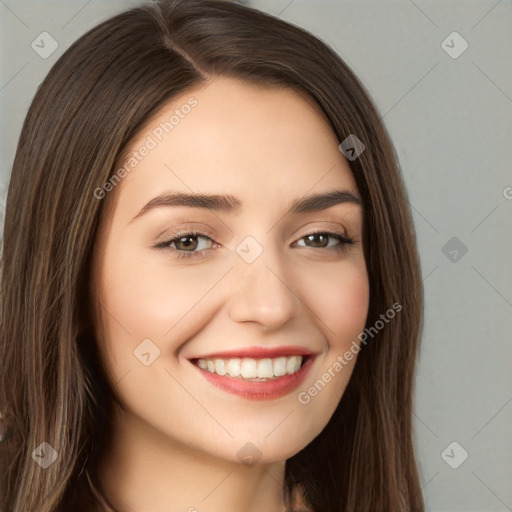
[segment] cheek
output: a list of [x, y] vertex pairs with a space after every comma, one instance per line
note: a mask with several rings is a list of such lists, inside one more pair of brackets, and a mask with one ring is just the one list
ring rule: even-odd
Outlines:
[[335, 299], [328, 306], [327, 312], [329, 324], [335, 332], [333, 346], [338, 351], [344, 351], [357, 337], [364, 329], [368, 312], [369, 302], [369, 288], [366, 275], [348, 280], [342, 284]]
[[132, 367], [137, 365], [133, 352], [143, 340], [150, 339], [160, 350], [161, 355], [177, 350], [182, 342], [194, 334], [208, 318], [206, 308], [216, 285], [230, 268], [226, 263], [215, 266], [181, 266], [174, 263], [167, 264], [164, 258], [159, 258], [157, 263], [146, 255], [125, 247], [119, 244], [116, 250], [111, 250], [106, 259], [103, 271], [102, 314], [104, 320], [103, 335], [99, 338], [104, 340], [103, 345], [117, 377], [121, 376]]
[[128, 332], [141, 333], [148, 337], [161, 337], [172, 328], [174, 324], [191, 312], [223, 273], [222, 269], [217, 272], [207, 271], [198, 267], [190, 268], [168, 265], [163, 260], [157, 263], [149, 258], [137, 258], [136, 254], [129, 263], [120, 258], [111, 263], [107, 271], [109, 276], [108, 285], [104, 293], [106, 308], [118, 322], [122, 324]]
[[365, 327], [369, 304], [369, 281], [363, 257], [344, 262], [336, 268], [315, 275], [315, 281], [309, 283], [313, 291], [310, 295], [311, 303], [318, 320], [317, 324], [324, 334], [325, 340], [325, 351], [320, 360], [315, 372], [297, 394], [297, 400], [308, 414], [303, 419], [301, 427], [312, 438], [323, 429], [334, 413], [351, 377], [357, 357], [352, 346], [353, 342], [360, 344], [358, 337]]
[[364, 328], [369, 308], [369, 282], [364, 260], [360, 259], [349, 261], [333, 270], [324, 272], [320, 275], [316, 275], [314, 283], [311, 287], [311, 302], [318, 317], [321, 321], [321, 327], [329, 342], [330, 348], [338, 352], [344, 351]]
[[[118, 246], [119, 250], [110, 252], [103, 268], [101, 299], [101, 313], [104, 320], [100, 344], [111, 365], [114, 377], [119, 378], [127, 372], [138, 365], [133, 352], [144, 339], [150, 339], [162, 350], [161, 336], [173, 326], [173, 318], [179, 318], [181, 301], [176, 296], [167, 282], [162, 280], [162, 272], [157, 271], [146, 263], [125, 257], [131, 251], [124, 249], [125, 258], [121, 257], [123, 250]], [[165, 290], [166, 300], [162, 299]]]
[[[178, 266], [174, 269], [152, 263], [146, 258], [133, 258], [129, 260], [115, 257], [104, 269], [109, 278], [103, 294], [105, 308], [117, 324], [114, 328], [146, 337], [161, 337], [186, 316], [196, 316], [194, 310], [202, 309], [204, 298], [231, 267], [228, 263], [206, 266]], [[348, 260], [341, 265], [327, 266], [320, 270], [316, 268], [314, 272], [305, 269], [293, 278], [302, 299], [320, 320], [329, 338], [345, 339], [347, 335], [363, 330], [368, 310], [369, 296], [368, 276], [362, 255]]]

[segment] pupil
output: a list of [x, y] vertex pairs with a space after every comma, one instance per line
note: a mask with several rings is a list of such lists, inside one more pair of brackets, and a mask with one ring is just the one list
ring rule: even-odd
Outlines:
[[[192, 236], [187, 236], [180, 238], [179, 243], [182, 243], [183, 240], [188, 241], [184, 243], [185, 248], [189, 248], [191, 247], [189, 243], [194, 237]], [[195, 248], [194, 245], [193, 241], [192, 244], [192, 248]]]
[[[321, 236], [324, 240], [324, 241], [328, 238], [323, 234], [312, 234], [308, 236], [309, 242], [314, 241], [315, 238], [320, 238]], [[326, 244], [319, 243], [321, 244], [318, 244], [322, 247]]]

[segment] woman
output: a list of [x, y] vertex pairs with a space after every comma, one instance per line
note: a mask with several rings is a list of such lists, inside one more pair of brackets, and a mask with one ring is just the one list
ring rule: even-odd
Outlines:
[[12, 511], [122, 510], [252, 510], [374, 511], [424, 511], [412, 440], [412, 385], [421, 324], [422, 290], [412, 219], [392, 143], [367, 92], [341, 58], [308, 32], [252, 9], [221, 1], [162, 1], [117, 15], [86, 33], [63, 54], [39, 88], [25, 120], [14, 163], [7, 202], [2, 263], [2, 286], [0, 411], [7, 431], [0, 446], [2, 471], [0, 509]]

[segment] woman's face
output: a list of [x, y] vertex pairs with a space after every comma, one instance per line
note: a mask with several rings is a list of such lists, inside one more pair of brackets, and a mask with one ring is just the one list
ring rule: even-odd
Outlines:
[[[125, 421], [134, 420], [145, 433], [232, 462], [285, 460], [301, 450], [321, 432], [337, 407], [351, 374], [356, 356], [339, 370], [338, 357], [359, 343], [357, 336], [364, 329], [369, 300], [369, 286], [362, 245], [362, 208], [356, 201], [359, 192], [334, 134], [317, 106], [308, 97], [288, 89], [262, 87], [226, 78], [220, 78], [173, 98], [131, 145], [132, 166], [103, 201], [118, 200], [111, 218], [102, 220], [94, 263], [98, 342], [110, 372], [116, 394], [125, 409]], [[214, 200], [183, 204], [171, 199], [172, 194], [216, 196]], [[304, 203], [309, 197], [340, 191], [335, 201], [323, 199]], [[143, 211], [144, 205], [167, 193], [170, 203], [160, 200]], [[305, 366], [295, 373], [301, 356]], [[263, 380], [253, 381], [258, 370]]]

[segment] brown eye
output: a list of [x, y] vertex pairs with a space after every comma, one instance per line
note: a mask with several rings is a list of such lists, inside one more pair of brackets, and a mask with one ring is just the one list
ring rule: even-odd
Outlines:
[[313, 242], [313, 246], [316, 247], [326, 247], [328, 244], [329, 239], [329, 235], [322, 233], [317, 233], [313, 234], [310, 234], [303, 238], [309, 242]]
[[203, 239], [214, 243], [213, 239], [203, 233], [197, 232], [186, 232], [184, 233], [175, 233], [172, 238], [168, 240], [160, 242], [155, 245], [156, 248], [164, 249], [172, 253], [172, 255], [178, 258], [188, 258], [201, 256], [205, 250], [210, 247], [203, 247], [197, 251], [199, 244], [199, 239]]
[[196, 249], [198, 245], [197, 239], [198, 237], [194, 235], [187, 235], [181, 237], [174, 240], [175, 245], [178, 250], [192, 250], [192, 251]]
[[[301, 240], [305, 240], [313, 245], [306, 245], [306, 247], [315, 248], [321, 248], [338, 250], [343, 248], [348, 245], [353, 245], [354, 241], [341, 233], [323, 232], [315, 232], [307, 235], [301, 238]], [[333, 239], [339, 242], [334, 244], [329, 245], [329, 239]]]

